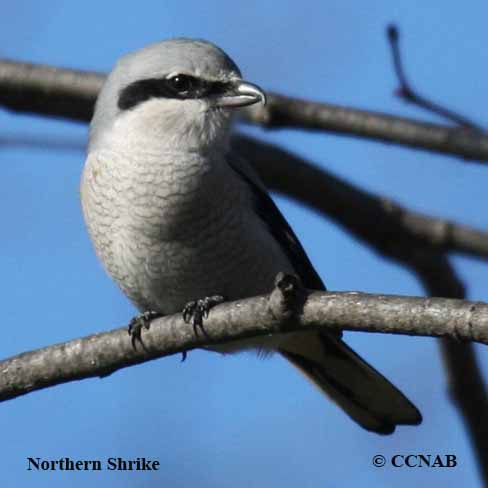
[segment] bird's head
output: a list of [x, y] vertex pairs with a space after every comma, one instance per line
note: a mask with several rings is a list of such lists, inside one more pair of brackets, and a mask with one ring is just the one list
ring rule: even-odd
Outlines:
[[122, 57], [108, 77], [98, 98], [90, 132], [90, 150], [101, 144], [111, 143], [149, 146], [153, 143], [172, 150], [184, 149], [199, 150], [226, 143], [234, 109], [259, 102], [265, 103], [265, 95], [259, 87], [243, 80], [238, 68], [231, 58], [219, 48], [209, 42], [182, 38], [163, 41]]

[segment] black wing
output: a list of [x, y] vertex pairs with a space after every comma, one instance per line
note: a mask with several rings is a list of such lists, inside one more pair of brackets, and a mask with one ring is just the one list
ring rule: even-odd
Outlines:
[[316, 290], [327, 290], [320, 277], [314, 268], [301, 244], [290, 226], [277, 207], [264, 186], [257, 183], [258, 176], [253, 174], [251, 170], [244, 167], [242, 162], [229, 157], [229, 163], [233, 170], [237, 172], [248, 184], [253, 195], [256, 212], [266, 224], [270, 232], [279, 244], [282, 250], [288, 258], [294, 269], [302, 281], [305, 288]]

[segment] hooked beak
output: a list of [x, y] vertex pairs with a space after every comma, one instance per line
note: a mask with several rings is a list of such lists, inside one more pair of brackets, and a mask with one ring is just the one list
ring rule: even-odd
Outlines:
[[266, 95], [257, 85], [240, 80], [237, 80], [229, 83], [229, 89], [222, 93], [215, 102], [215, 105], [219, 107], [226, 107], [233, 108], [242, 107], [254, 104], [258, 102], [262, 102], [264, 106], [266, 103]]

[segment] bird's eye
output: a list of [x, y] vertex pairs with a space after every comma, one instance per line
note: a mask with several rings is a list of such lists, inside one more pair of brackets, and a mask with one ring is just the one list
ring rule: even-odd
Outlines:
[[179, 74], [172, 77], [168, 79], [168, 81], [172, 89], [177, 93], [181, 95], [187, 94], [193, 91], [197, 86], [197, 82], [196, 78], [192, 77], [192, 76]]

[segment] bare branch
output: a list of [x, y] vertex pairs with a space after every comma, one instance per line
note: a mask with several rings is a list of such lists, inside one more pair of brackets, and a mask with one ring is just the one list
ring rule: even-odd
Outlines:
[[488, 152], [488, 136], [460, 128], [428, 123], [402, 117], [299, 99], [270, 93], [266, 107], [255, 107], [247, 111], [247, 121], [268, 128], [295, 128], [330, 132], [355, 136], [397, 144], [405, 146], [459, 156], [467, 160], [487, 162]]
[[298, 156], [271, 144], [245, 136], [239, 135], [234, 138], [233, 145], [240, 154], [253, 164], [269, 188], [290, 196], [331, 218], [354, 235], [383, 255], [402, 262], [410, 266], [415, 262], [423, 269], [434, 266], [425, 257], [426, 250], [438, 252], [455, 251], [484, 258], [488, 258], [488, 233], [444, 219], [439, 219], [409, 210], [390, 199], [377, 196], [367, 192], [341, 179]]
[[28, 112], [60, 117], [82, 121], [90, 121], [93, 111], [94, 103], [106, 76], [99, 73], [66, 69], [7, 60], [0, 60], [0, 104], [11, 110], [23, 112]]
[[[357, 293], [336, 293], [314, 292], [307, 297], [302, 309], [290, 311], [282, 297], [280, 288], [276, 287], [272, 294], [223, 304], [214, 308], [205, 324], [205, 329], [213, 344], [275, 333], [317, 328], [335, 330], [339, 329], [439, 337], [445, 336], [488, 344], [488, 304], [451, 299], [406, 297]], [[184, 322], [179, 314], [154, 320], [149, 331], [143, 334], [144, 346], [133, 349], [125, 327], [25, 353], [0, 362], [0, 400], [6, 400], [37, 390], [62, 383], [97, 376], [104, 376], [125, 367], [169, 355], [209, 345], [208, 337], [194, 335], [193, 328]]]
[[473, 446], [474, 456], [481, 477], [485, 487], [488, 483], [488, 420], [487, 416], [488, 398], [485, 385], [475, 353], [473, 344], [444, 339], [440, 342], [442, 357], [446, 370], [446, 377], [448, 384], [448, 392], [453, 403], [458, 409]]
[[[476, 247], [475, 255], [486, 257], [487, 234], [442, 220], [438, 220], [404, 209], [395, 203], [370, 194], [314, 166], [300, 158], [275, 146], [240, 136], [235, 142], [240, 152], [255, 164], [262, 177], [271, 188], [291, 196], [330, 217], [380, 254], [401, 263], [415, 272], [429, 294], [436, 296], [464, 298], [465, 289], [445, 255], [447, 249], [470, 253]], [[474, 445], [478, 467], [482, 478], [488, 481], [488, 398], [485, 385], [472, 344], [446, 339], [439, 343], [446, 370], [451, 398], [458, 408]]]
[[407, 102], [411, 103], [430, 112], [434, 113], [449, 120], [462, 127], [484, 133], [484, 129], [473, 121], [422, 96], [416, 92], [408, 81], [404, 70], [399, 45], [399, 32], [396, 25], [392, 24], [387, 27], [387, 36], [390, 44], [395, 71], [400, 85], [397, 94]]
[[[472, 443], [479, 472], [482, 479], [488, 485], [488, 396], [485, 384], [473, 345], [465, 342], [463, 343], [449, 338], [445, 338], [439, 342], [442, 356], [446, 371], [446, 377], [449, 387], [450, 398], [458, 409]], [[442, 296], [456, 298], [463, 298], [466, 294], [464, 288], [457, 277], [448, 260], [442, 255], [433, 253], [430, 258], [426, 256], [424, 268], [415, 267], [422, 280], [426, 289], [432, 296]]]
[[[459, 156], [469, 160], [487, 162], [488, 158], [488, 136], [458, 128], [421, 122], [406, 118], [298, 99], [270, 93], [266, 107], [255, 107], [244, 112], [248, 122], [270, 128], [294, 128], [325, 131], [346, 134]], [[0, 104], [11, 110], [36, 113], [85, 121], [90, 119], [96, 97], [104, 78], [102, 73], [85, 72], [5, 60], [0, 60]]]

